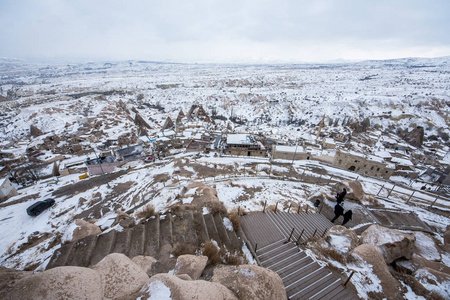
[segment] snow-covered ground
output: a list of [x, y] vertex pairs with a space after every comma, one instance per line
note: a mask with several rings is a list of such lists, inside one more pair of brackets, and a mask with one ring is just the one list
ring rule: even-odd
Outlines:
[[[440, 147], [432, 151], [444, 161], [448, 150], [450, 99], [450, 57], [437, 59], [411, 59], [330, 65], [272, 65], [268, 66], [163, 64], [151, 62], [125, 62], [78, 64], [41, 65], [0, 59], [0, 95], [11, 97], [12, 101], [0, 102], [0, 145], [2, 153], [12, 153], [17, 158], [26, 155], [27, 149], [44, 145], [51, 136], [78, 138], [86, 149], [98, 149], [107, 140], [116, 140], [125, 133], [139, 134], [134, 119], [137, 113], [148, 123], [146, 140], [168, 140], [161, 128], [168, 117], [175, 121], [181, 108], [187, 114], [192, 104], [202, 104], [209, 116], [216, 116], [214, 123], [202, 123], [186, 130], [183, 135], [198, 136], [207, 133], [230, 131], [237, 133], [249, 132], [263, 135], [268, 139], [294, 145], [299, 138], [311, 136], [311, 129], [325, 117], [326, 130], [347, 133], [350, 122], [370, 119], [371, 129], [394, 134], [421, 126], [425, 128], [425, 138], [438, 143]], [[152, 204], [157, 212], [163, 212], [172, 205], [190, 203], [195, 190], [183, 190], [193, 179], [215, 187], [219, 198], [229, 211], [238, 207], [246, 211], [261, 210], [265, 202], [285, 210], [291, 204], [312, 205], [306, 200], [318, 193], [331, 193], [331, 186], [270, 177], [268, 172], [289, 173], [289, 161], [277, 161], [285, 165], [272, 165], [268, 158], [222, 157], [211, 154], [199, 156], [182, 152], [155, 163], [132, 162], [119, 168], [124, 174], [110, 181], [81, 191], [53, 194], [80, 181], [81, 173], [61, 176], [56, 180], [38, 181], [33, 185], [19, 189], [19, 194], [0, 204], [0, 228], [3, 233], [0, 242], [0, 265], [18, 269], [43, 270], [56, 248], [54, 239], [64, 236], [76, 216], [91, 210], [99, 200], [104, 208], [96, 224], [108, 231], [116, 209], [127, 211], [145, 203]], [[365, 176], [314, 161], [295, 161], [292, 167], [297, 173], [322, 178], [358, 179], [367, 194], [386, 196], [394, 186], [393, 182]], [[421, 189], [419, 184], [400, 176], [394, 180], [411, 186], [396, 186], [388, 201], [380, 201], [385, 207], [413, 211], [424, 221], [442, 233], [450, 223], [448, 218], [405, 203], [413, 189]], [[56, 205], [35, 218], [26, 215], [26, 208], [36, 201], [55, 197]], [[377, 279], [372, 277], [370, 269], [364, 269], [352, 280], [359, 289], [376, 291]], [[59, 150], [71, 144], [64, 140], [57, 143], [55, 149], [45, 149], [43, 157], [50, 160]], [[92, 152], [76, 155], [65, 154], [64, 164], [85, 160]], [[436, 199], [428, 193], [416, 191], [415, 196], [431, 202]], [[30, 125], [42, 131], [43, 135], [30, 137]], [[165, 286], [156, 284], [146, 288], [166, 293]], [[419, 235], [418, 240], [425, 249], [427, 239]], [[327, 175], [316, 174], [315, 169], [321, 169]], [[426, 163], [414, 167], [426, 169]], [[411, 290], [409, 299], [417, 298]], [[177, 196], [184, 193], [181, 203]], [[450, 265], [444, 255], [443, 262]], [[360, 145], [353, 144], [356, 151]], [[436, 203], [445, 204], [442, 199]]]

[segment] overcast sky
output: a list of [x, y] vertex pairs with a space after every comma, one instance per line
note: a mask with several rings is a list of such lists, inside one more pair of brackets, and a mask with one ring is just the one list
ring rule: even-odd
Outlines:
[[178, 0], [174, 1], [166, 0], [0, 0], [0, 57], [32, 59], [105, 60], [135, 59], [183, 62], [316, 62], [342, 59], [351, 60], [398, 58], [403, 57], [433, 57], [450, 55], [450, 0], [334, 0]]

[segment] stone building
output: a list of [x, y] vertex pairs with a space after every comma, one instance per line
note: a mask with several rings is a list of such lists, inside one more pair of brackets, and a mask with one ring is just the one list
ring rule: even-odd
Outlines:
[[252, 135], [248, 134], [228, 134], [225, 147], [222, 154], [228, 155], [249, 156], [266, 156], [267, 151], [262, 142], [255, 139]]
[[384, 161], [382, 158], [376, 156], [370, 155], [367, 156], [359, 153], [353, 152], [346, 152], [339, 149], [334, 156], [333, 165], [368, 176], [381, 177], [387, 179], [393, 174], [394, 168], [386, 163]]

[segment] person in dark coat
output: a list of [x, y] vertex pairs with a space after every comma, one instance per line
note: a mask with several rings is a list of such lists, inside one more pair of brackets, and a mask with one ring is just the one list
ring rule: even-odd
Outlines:
[[342, 215], [344, 214], [344, 210], [342, 206], [338, 203], [338, 205], [337, 203], [334, 209], [335, 216], [331, 221], [333, 224], [334, 222], [334, 221]]
[[338, 204], [342, 203], [347, 192], [346, 188], [343, 188], [343, 191], [337, 194], [336, 196], [337, 202]]
[[343, 218], [344, 216], [344, 220], [342, 224], [343, 225], [345, 225], [348, 221], [352, 219], [352, 210], [348, 210], [348, 211], [344, 213]]

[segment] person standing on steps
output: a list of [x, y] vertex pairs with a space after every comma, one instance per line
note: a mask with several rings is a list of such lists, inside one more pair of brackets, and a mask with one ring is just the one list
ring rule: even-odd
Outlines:
[[344, 198], [345, 197], [347, 192], [346, 188], [343, 188], [343, 191], [339, 193], [337, 193], [336, 198], [338, 204], [341, 204], [343, 202]]
[[339, 202], [338, 204], [335, 205], [334, 211], [335, 215], [333, 219], [332, 218], [331, 222], [334, 223], [334, 221], [342, 215], [344, 214], [344, 210], [342, 206], [341, 206]]
[[343, 214], [344, 219], [342, 225], [345, 225], [348, 221], [352, 219], [352, 210], [349, 210]]

